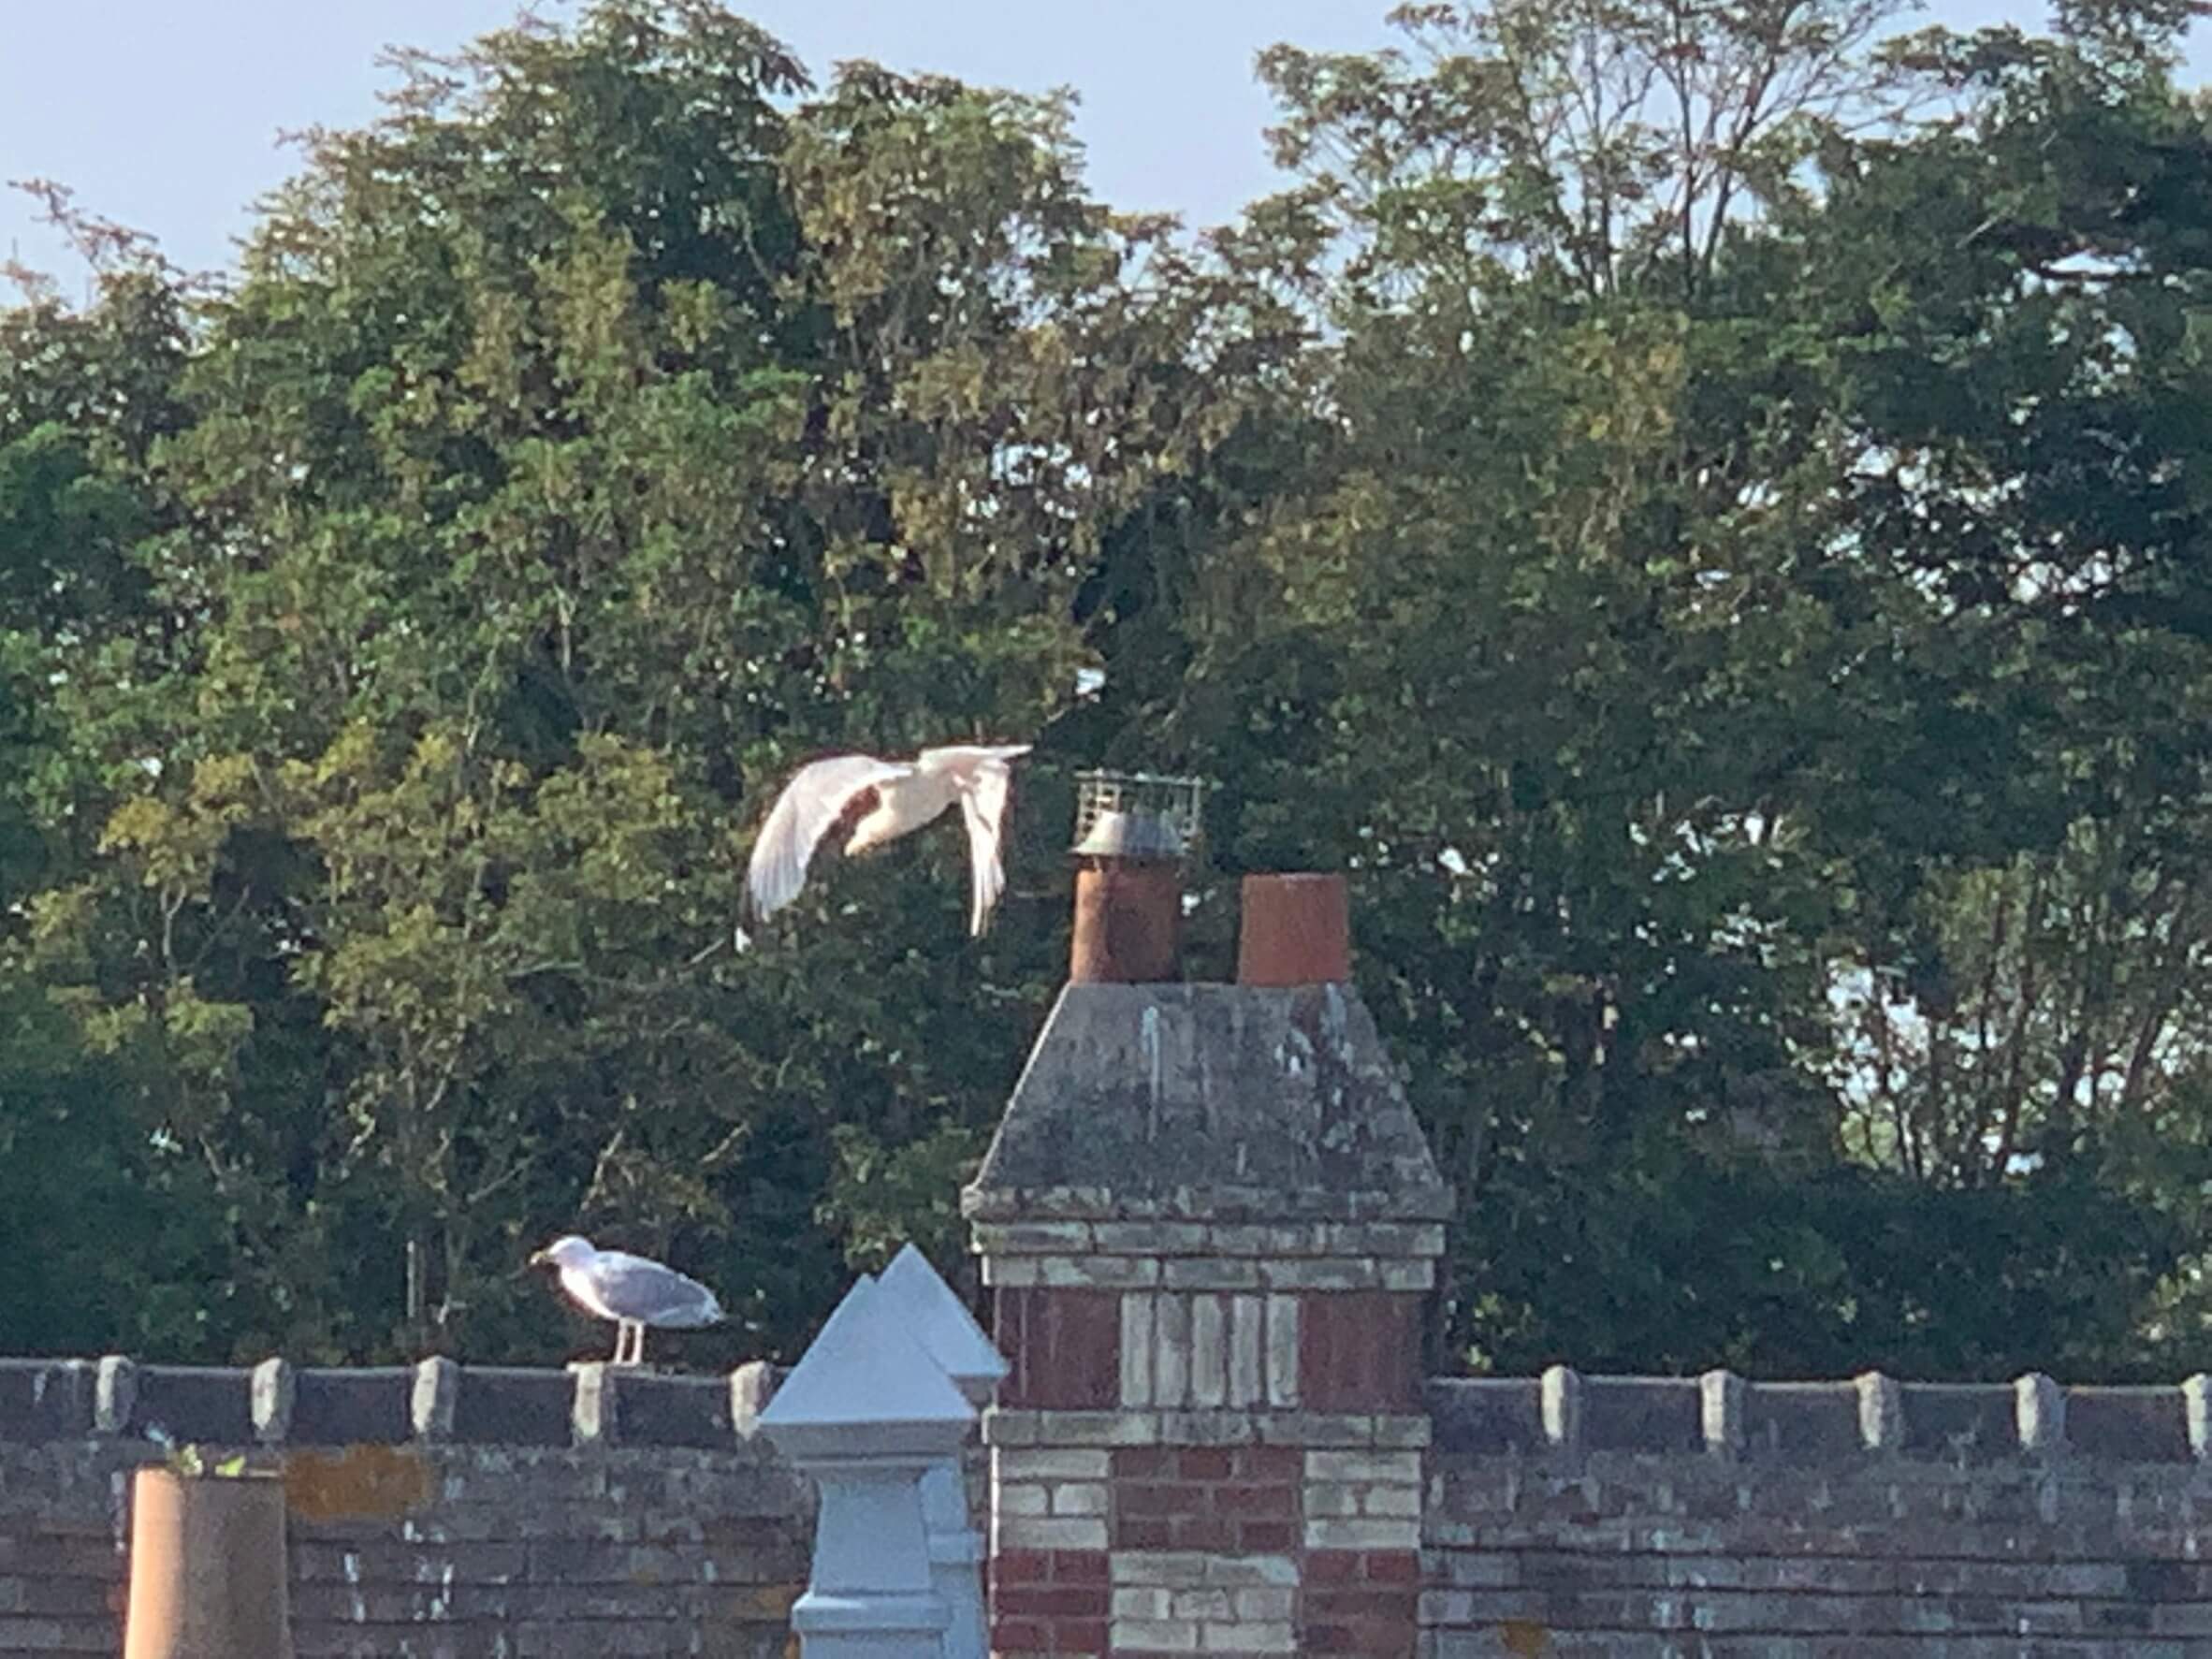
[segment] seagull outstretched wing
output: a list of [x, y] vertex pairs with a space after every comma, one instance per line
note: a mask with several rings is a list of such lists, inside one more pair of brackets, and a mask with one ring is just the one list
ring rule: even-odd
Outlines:
[[794, 899], [803, 887], [808, 866], [822, 837], [863, 792], [914, 772], [914, 765], [854, 754], [830, 757], [803, 766], [781, 793], [755, 841], [749, 865], [748, 890], [756, 914], [764, 920]]
[[994, 747], [951, 747], [922, 751], [917, 761], [918, 770], [948, 772], [956, 787], [971, 855], [971, 936], [980, 937], [986, 929], [991, 912], [1003, 891], [1002, 828], [1011, 787], [1011, 760], [1029, 751], [1030, 745]]

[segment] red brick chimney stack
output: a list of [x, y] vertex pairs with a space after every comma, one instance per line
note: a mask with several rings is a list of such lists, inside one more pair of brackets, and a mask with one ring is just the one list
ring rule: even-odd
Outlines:
[[1237, 984], [1171, 982], [1181, 904], [1175, 859], [1127, 857], [1154, 844], [1126, 811], [1127, 795], [1094, 813], [1078, 835], [1076, 936], [1070, 977], [1032, 1053], [981, 1170], [961, 1199], [993, 1300], [996, 1342], [1012, 1366], [982, 1431], [991, 1453], [990, 1612], [996, 1659], [1410, 1659], [1417, 1643], [1429, 1419], [1422, 1382], [1422, 1315], [1452, 1202], [1371, 1016], [1350, 982], [1346, 883], [1340, 874], [1280, 873], [1245, 879]]

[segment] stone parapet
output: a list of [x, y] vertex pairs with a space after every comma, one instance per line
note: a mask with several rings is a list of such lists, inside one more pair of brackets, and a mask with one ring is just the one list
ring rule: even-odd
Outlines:
[[1440, 1451], [1478, 1459], [1504, 1455], [1569, 1461], [1592, 1454], [1678, 1455], [1694, 1452], [1750, 1463], [1843, 1469], [1885, 1458], [1965, 1466], [2021, 1459], [2052, 1463], [2074, 1458], [2181, 1463], [2212, 1459], [2202, 1376], [2163, 1387], [2067, 1387], [2037, 1373], [1998, 1383], [1924, 1383], [1871, 1373], [1830, 1382], [1752, 1382], [1721, 1370], [1695, 1377], [1585, 1376], [1562, 1366], [1536, 1377], [1438, 1379], [1426, 1384], [1425, 1404]]
[[2027, 1653], [2086, 1659], [2192, 1659], [2212, 1647], [2212, 1466], [2191, 1427], [2201, 1379], [2150, 1388], [2065, 1387], [2039, 1375], [1987, 1384], [1920, 1383], [1874, 1374], [1829, 1382], [1755, 1382], [1718, 1372], [1689, 1378], [1579, 1376], [1563, 1369], [1536, 1378], [1433, 1380], [1420, 1614], [1423, 1652], [1436, 1659], [1488, 1659], [1500, 1652], [1572, 1652], [1608, 1659], [1685, 1652], [1724, 1659], [1979, 1659]]
[[615, 1446], [713, 1448], [743, 1445], [785, 1370], [758, 1361], [726, 1375], [692, 1376], [581, 1363], [563, 1370], [462, 1365], [436, 1357], [413, 1366], [354, 1368], [296, 1367], [278, 1358], [250, 1368], [144, 1365], [122, 1355], [100, 1359], [0, 1360], [0, 1444], [118, 1437], [228, 1446], [349, 1446], [419, 1443], [523, 1447]]
[[[806, 1483], [762, 1442], [718, 1432], [715, 1445], [648, 1443], [633, 1436], [660, 1430], [659, 1391], [617, 1387], [633, 1438], [578, 1440], [566, 1407], [537, 1405], [501, 1427], [491, 1415], [505, 1392], [487, 1387], [483, 1419], [470, 1422], [470, 1367], [458, 1367], [464, 1438], [415, 1435], [407, 1414], [412, 1393], [382, 1373], [296, 1372], [289, 1439], [230, 1438], [255, 1409], [251, 1371], [197, 1370], [185, 1381], [143, 1366], [138, 1405], [161, 1412], [174, 1439], [197, 1446], [210, 1464], [241, 1451], [281, 1477], [286, 1496], [292, 1635], [301, 1656], [415, 1654], [421, 1659], [477, 1659], [498, 1653], [557, 1659], [710, 1652], [733, 1659], [783, 1659], [790, 1637], [789, 1609], [806, 1583], [814, 1503]], [[0, 1414], [0, 1652], [109, 1659], [122, 1651], [132, 1471], [163, 1457], [136, 1404], [120, 1433], [96, 1433], [79, 1387], [97, 1366], [22, 1361], [6, 1365]], [[669, 1419], [668, 1440], [705, 1439], [691, 1418]], [[558, 1399], [574, 1400], [566, 1375], [542, 1373]]]

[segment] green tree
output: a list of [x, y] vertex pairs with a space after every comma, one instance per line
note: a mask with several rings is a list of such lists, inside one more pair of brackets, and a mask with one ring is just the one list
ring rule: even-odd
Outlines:
[[1225, 441], [1259, 371], [1223, 315], [1231, 277], [1084, 195], [1063, 106], [851, 65], [822, 94], [768, 37], [713, 6], [616, 0], [568, 31], [515, 29], [450, 62], [411, 58], [386, 121], [312, 138], [303, 173], [273, 200], [233, 289], [204, 305], [182, 379], [192, 419], [159, 446], [154, 472], [188, 517], [162, 575], [191, 672], [158, 743], [72, 876], [47, 895], [47, 937], [89, 942], [68, 982], [84, 1032], [141, 1077], [147, 1113], [217, 1171], [247, 1251], [301, 1313], [292, 1339], [337, 1354], [390, 1354], [439, 1340], [543, 1353], [560, 1317], [514, 1266], [537, 1235], [576, 1225], [702, 1266], [745, 1317], [733, 1352], [803, 1333], [844, 1270], [913, 1233], [944, 1242], [953, 1191], [913, 1197], [980, 1149], [1052, 979], [1056, 905], [975, 951], [963, 938], [959, 846], [902, 847], [870, 871], [825, 867], [808, 902], [743, 953], [730, 948], [749, 830], [793, 766], [828, 746], [875, 749], [1048, 727], [1098, 652], [1074, 602], [1123, 521]]
[[[1196, 971], [1224, 963], [1238, 871], [1351, 863], [1365, 985], [1460, 1195], [1445, 1359], [1488, 1365], [2165, 1376], [2204, 1364], [2205, 906], [2206, 131], [2169, 78], [2178, 11], [2073, 5], [2057, 34], [1902, 35], [1871, 0], [1534, 0], [1404, 7], [1402, 51], [1267, 54], [1296, 188], [1201, 238], [1088, 196], [1063, 105], [854, 64], [819, 90], [776, 41], [704, 0], [605, 0], [571, 29], [517, 27], [448, 60], [408, 55], [383, 121], [313, 137], [227, 285], [201, 288], [49, 190], [103, 278], [81, 311], [42, 294], [0, 317], [0, 1163], [39, 1259], [37, 1342], [192, 1355], [550, 1357], [569, 1329], [518, 1259], [557, 1229], [676, 1255], [725, 1290], [740, 1326], [691, 1348], [703, 1361], [792, 1349], [849, 1270], [911, 1238], [956, 1258], [955, 1199], [1060, 973], [1069, 766], [1188, 767], [1219, 781], [1190, 925]], [[956, 832], [820, 868], [803, 902], [749, 941], [734, 932], [750, 826], [805, 758], [969, 736], [1029, 737], [999, 928], [970, 942]]]
[[[1988, 922], [1982, 871], [2156, 839], [2166, 862], [2194, 774], [2162, 733], [2195, 676], [2112, 620], [2082, 630], [2080, 666], [2021, 654], [2034, 609], [2005, 595], [1996, 627], [1971, 629], [1935, 575], [2054, 546], [2087, 566], [2188, 471], [2190, 386], [2155, 395], [2168, 423], [2063, 523], [2039, 506], [2038, 467], [2078, 482], [2114, 387], [2066, 369], [2069, 356], [2115, 366], [2108, 312], [2060, 330], [2016, 257], [1954, 250], [1983, 215], [1993, 245], [2010, 203], [2071, 204], [2077, 247], [2119, 256], [2112, 217], [2153, 177], [2168, 225], [2203, 222], [2186, 195], [2202, 125], [2164, 85], [2146, 30], [2123, 63], [2063, 39], [2007, 55], [2016, 36], [1885, 38], [1882, 7], [1406, 7], [1411, 52], [1334, 58], [1279, 48], [1267, 68], [1287, 108], [1278, 145], [1348, 240], [1321, 283], [1337, 342], [1324, 379], [1341, 439], [1221, 570], [1191, 620], [1204, 683], [1188, 703], [1193, 751], [1233, 778], [1217, 826], [1238, 862], [1355, 855], [1366, 968], [1465, 1214], [1458, 1233], [1452, 1345], [1485, 1363], [1735, 1364], [1769, 1373], [1875, 1364], [1941, 1373], [2068, 1360], [2104, 1373], [2140, 1364], [2134, 1333], [2188, 1235], [2144, 1178], [2153, 1130], [2124, 1167], [2094, 1144], [2022, 1160], [1976, 1118], [2064, 1092], [2073, 1037], [2034, 1033], [2050, 1062], [2013, 1084], [1943, 1064], [1988, 1011], [1929, 1006], [1939, 1028], [1900, 1078], [1872, 1069], [1854, 986], [1933, 986], [1934, 943]], [[2113, 880], [2037, 924], [2072, 984], [2094, 983], [2104, 1052], [2186, 1024], [2194, 947], [2174, 939], [2187, 866], [2132, 864], [2132, 908], [2115, 910]], [[1954, 1158], [1915, 1161], [1869, 1131], [1892, 1086], [1947, 1125]], [[2038, 463], [2024, 381], [2075, 445]], [[2108, 709], [2110, 759], [2060, 722]], [[2161, 787], [2117, 763], [2147, 750], [2178, 763]], [[2195, 1091], [2147, 1061], [2135, 1075], [2177, 1106]], [[1957, 1271], [1966, 1243], [2004, 1273]], [[2135, 667], [2098, 689], [2117, 653]]]

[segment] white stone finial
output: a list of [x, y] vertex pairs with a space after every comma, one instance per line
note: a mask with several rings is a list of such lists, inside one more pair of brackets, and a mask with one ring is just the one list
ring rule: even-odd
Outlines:
[[296, 1378], [288, 1361], [274, 1356], [253, 1368], [250, 1378], [250, 1408], [255, 1441], [264, 1444], [281, 1444], [289, 1434], [296, 1394]]
[[[989, 1403], [1010, 1368], [965, 1304], [924, 1255], [910, 1241], [877, 1280], [878, 1294], [898, 1314], [970, 1403], [981, 1408]], [[935, 1585], [952, 1615], [944, 1638], [944, 1659], [982, 1659], [989, 1647], [982, 1573], [984, 1539], [972, 1524], [961, 1467], [956, 1459], [947, 1458], [927, 1471], [922, 1488]]]
[[877, 1282], [924, 1347], [974, 1404], [985, 1405], [1011, 1368], [962, 1301], [912, 1243], [905, 1244]]
[[987, 1609], [983, 1591], [984, 1535], [972, 1523], [961, 1464], [949, 1457], [932, 1464], [923, 1477], [921, 1492], [933, 1586], [948, 1609], [948, 1622], [942, 1639], [942, 1659], [985, 1659], [989, 1650]]
[[808, 1590], [792, 1608], [792, 1625], [809, 1659], [942, 1659], [953, 1611], [936, 1587], [924, 1493], [924, 1476], [956, 1456], [979, 1413], [925, 1348], [879, 1283], [864, 1277], [848, 1293], [759, 1418], [760, 1430], [783, 1455], [816, 1479], [821, 1496]]
[[2016, 1432], [2021, 1451], [2031, 1455], [2053, 1456], [2064, 1451], [2066, 1440], [2064, 1391], [2054, 1379], [2041, 1373], [2027, 1373], [2015, 1380]]
[[761, 1429], [796, 1463], [822, 1457], [863, 1457], [895, 1452], [935, 1455], [954, 1450], [979, 1414], [880, 1291], [875, 1280], [864, 1276], [851, 1288], [760, 1417]]
[[1541, 1374], [1539, 1384], [1539, 1408], [1544, 1437], [1553, 1449], [1571, 1453], [1579, 1450], [1581, 1428], [1580, 1418], [1581, 1379], [1579, 1373], [1563, 1364], [1555, 1364]]
[[2182, 1382], [2187, 1433], [2192, 1455], [2200, 1461], [2212, 1461], [2212, 1375], [2196, 1373]]

